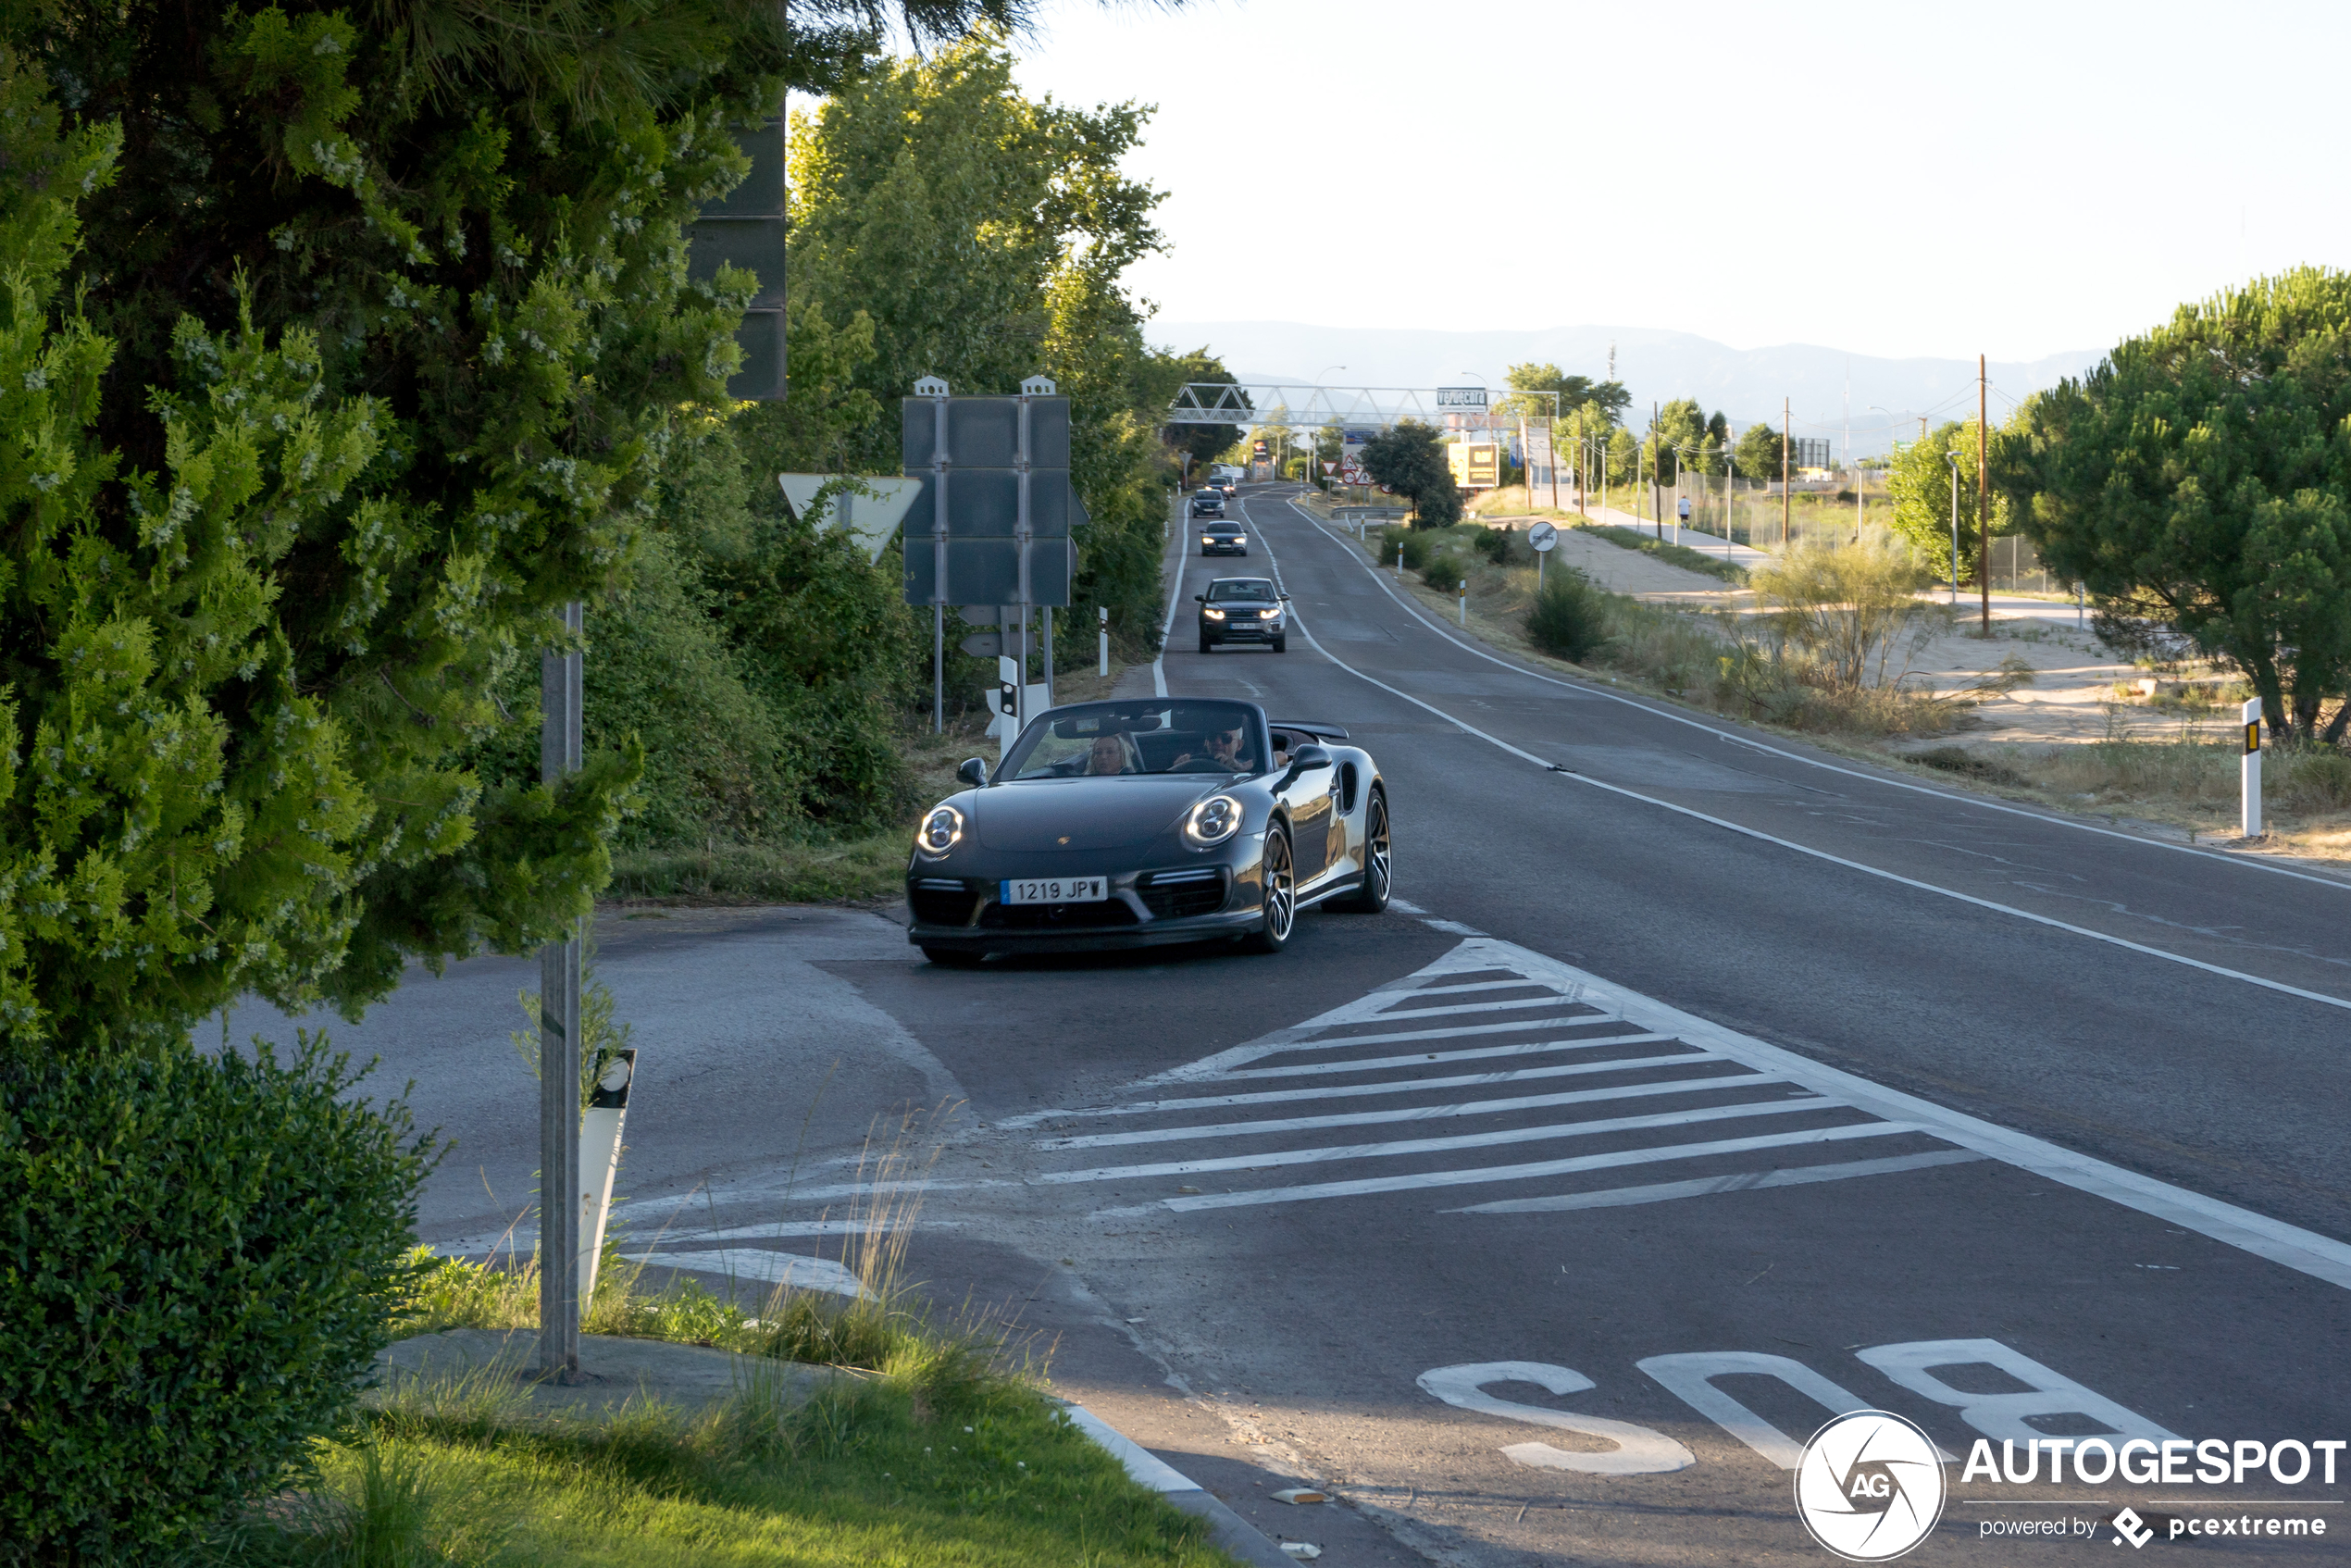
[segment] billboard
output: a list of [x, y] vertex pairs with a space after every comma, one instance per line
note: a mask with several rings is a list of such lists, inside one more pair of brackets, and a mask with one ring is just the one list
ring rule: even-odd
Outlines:
[[1493, 442], [1452, 442], [1447, 448], [1449, 462], [1455, 485], [1463, 490], [1490, 489], [1499, 486], [1499, 445]]
[[1478, 386], [1463, 387], [1442, 387], [1436, 389], [1436, 406], [1438, 410], [1471, 411], [1484, 412], [1488, 406], [1487, 389]]

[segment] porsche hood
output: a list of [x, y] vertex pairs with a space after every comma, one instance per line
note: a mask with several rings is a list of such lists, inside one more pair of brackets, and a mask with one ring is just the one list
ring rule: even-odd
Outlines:
[[1143, 845], [1171, 830], [1189, 803], [1226, 787], [1230, 778], [1221, 775], [1188, 775], [1177, 777], [1049, 779], [1017, 782], [970, 791], [964, 799], [980, 846], [990, 851], [1022, 852], [1101, 850]]

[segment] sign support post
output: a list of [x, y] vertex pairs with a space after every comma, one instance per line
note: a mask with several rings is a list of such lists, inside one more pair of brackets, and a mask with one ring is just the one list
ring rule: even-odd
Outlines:
[[[540, 1040], [541, 1135], [539, 1376], [559, 1384], [578, 1382], [579, 1334], [579, 1050], [581, 940], [579, 921], [573, 921], [569, 935], [543, 945], [541, 956]], [[541, 778], [552, 790], [582, 765], [582, 604], [572, 600], [562, 610], [562, 624], [571, 647], [542, 652]]]

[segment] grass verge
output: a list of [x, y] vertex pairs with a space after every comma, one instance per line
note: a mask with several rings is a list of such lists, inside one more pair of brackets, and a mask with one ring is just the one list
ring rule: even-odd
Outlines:
[[786, 1407], [755, 1378], [725, 1405], [696, 1417], [647, 1401], [606, 1422], [512, 1425], [496, 1398], [392, 1400], [317, 1450], [305, 1484], [233, 1528], [207, 1555], [216, 1568], [715, 1568], [787, 1563], [811, 1568], [881, 1565], [1026, 1568], [1032, 1563], [1213, 1568], [1232, 1561], [1207, 1542], [1205, 1524], [1143, 1487], [1036, 1391], [1001, 1376], [919, 1365], [833, 1383], [799, 1406]]
[[1627, 528], [1612, 525], [1582, 525], [1582, 531], [1619, 546], [1650, 554], [1673, 566], [1718, 579], [1735, 586], [1745, 586], [1749, 579], [1747, 569], [1687, 546], [1656, 539]]
[[[907, 1195], [902, 1141], [860, 1175], [873, 1177], [849, 1255], [858, 1295], [776, 1288], [753, 1314], [685, 1276], [647, 1291], [644, 1267], [607, 1253], [583, 1329], [723, 1348], [757, 1360], [728, 1402], [693, 1415], [645, 1399], [597, 1421], [529, 1413], [514, 1382], [495, 1371], [392, 1385], [336, 1438], [315, 1445], [307, 1475], [226, 1531], [193, 1568], [729, 1568], [756, 1565], [1014, 1568], [1064, 1562], [1093, 1568], [1231, 1568], [1202, 1522], [1131, 1480], [1118, 1462], [1066, 1420], [999, 1325], [973, 1317], [943, 1322], [898, 1281], [918, 1198]], [[538, 1273], [530, 1260], [477, 1263], [418, 1251], [392, 1326], [398, 1337], [448, 1328], [527, 1329], [537, 1324]], [[795, 1404], [782, 1395], [787, 1380], [757, 1370], [782, 1361], [852, 1369]]]

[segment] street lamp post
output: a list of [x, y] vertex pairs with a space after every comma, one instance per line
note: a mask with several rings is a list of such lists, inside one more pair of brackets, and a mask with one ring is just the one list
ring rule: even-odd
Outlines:
[[1959, 558], [1959, 537], [1958, 506], [1959, 472], [1958, 453], [1947, 450], [1946, 455], [1951, 470], [1952, 482], [1950, 510], [1951, 547], [1951, 569], [1949, 604], [1955, 608], [1958, 584]]
[[[1315, 385], [1319, 392], [1323, 383], [1323, 378], [1332, 369], [1345, 370], [1349, 368], [1346, 365], [1334, 365], [1325, 367], [1323, 370], [1317, 372], [1315, 379]], [[1340, 433], [1340, 456], [1344, 455], [1344, 429]], [[1319, 431], [1315, 448], [1315, 459], [1319, 462]]]

